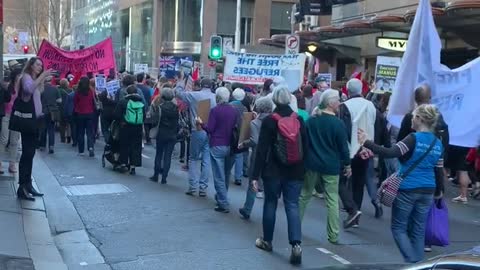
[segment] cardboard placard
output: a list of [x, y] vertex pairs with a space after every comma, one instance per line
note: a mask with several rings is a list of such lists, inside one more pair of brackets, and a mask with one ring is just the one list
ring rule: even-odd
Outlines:
[[253, 118], [253, 113], [251, 112], [244, 112], [242, 118], [242, 120], [240, 128], [239, 139], [239, 143], [241, 143], [249, 139], [250, 135], [250, 124]]
[[202, 100], [198, 102], [197, 107], [197, 116], [201, 118], [204, 124], [207, 124], [209, 116], [211, 104], [210, 106], [210, 99], [205, 99], [207, 100]]
[[101, 90], [107, 89], [106, 88], [106, 80], [105, 75], [101, 74], [97, 74], [95, 78], [95, 83], [96, 89]]
[[106, 87], [108, 94], [113, 95], [115, 94], [118, 89], [120, 89], [120, 81], [118, 80], [113, 80], [111, 81], [106, 83]]

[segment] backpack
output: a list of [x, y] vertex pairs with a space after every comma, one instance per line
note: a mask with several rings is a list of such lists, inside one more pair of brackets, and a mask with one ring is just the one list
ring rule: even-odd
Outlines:
[[300, 130], [301, 126], [298, 116], [294, 111], [290, 116], [286, 117], [282, 117], [276, 113], [272, 114], [272, 118], [277, 122], [277, 129], [278, 127], [277, 137], [273, 147], [273, 151], [278, 161], [285, 165], [292, 165], [300, 163], [303, 159], [304, 154], [303, 151], [302, 138]]
[[130, 124], [138, 125], [143, 124], [144, 118], [144, 113], [143, 108], [144, 110], [144, 104], [140, 101], [138, 101], [128, 100], [126, 111], [124, 117], [126, 122]]

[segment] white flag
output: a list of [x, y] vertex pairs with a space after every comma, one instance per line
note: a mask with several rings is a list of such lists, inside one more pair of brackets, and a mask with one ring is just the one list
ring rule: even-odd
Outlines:
[[450, 144], [467, 147], [476, 147], [480, 145], [480, 107], [478, 103], [480, 93], [477, 89], [480, 84], [480, 77], [471, 74], [480, 74], [480, 57], [455, 70], [451, 70], [440, 63], [441, 41], [434, 22], [430, 0], [420, 0], [408, 41], [407, 48], [402, 60], [392, 96], [390, 100], [388, 118], [391, 124], [398, 127], [404, 115], [414, 108], [414, 89], [423, 84], [428, 84], [432, 90], [432, 101], [442, 113], [446, 122], [449, 126]]
[[431, 86], [433, 92], [436, 88], [432, 79], [434, 67], [440, 63], [441, 42], [437, 30], [436, 30], [429, 0], [420, 0], [419, 6], [416, 13], [409, 37], [406, 50], [403, 57], [396, 81], [393, 93], [389, 105], [389, 120], [392, 125], [399, 127], [404, 115], [414, 108], [414, 92], [415, 88], [422, 84], [427, 83]]

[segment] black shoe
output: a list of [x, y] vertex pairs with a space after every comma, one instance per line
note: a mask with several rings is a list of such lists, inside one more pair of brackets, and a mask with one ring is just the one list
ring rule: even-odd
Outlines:
[[35, 201], [35, 198], [29, 193], [25, 187], [20, 186], [17, 191], [17, 198], [22, 200]]
[[239, 213], [243, 219], [248, 220], [250, 219], [250, 215], [246, 213], [246, 211], [242, 208], [240, 208], [239, 211]]
[[27, 191], [32, 195], [35, 197], [42, 197], [45, 195], [39, 192], [32, 186], [31, 186], [27, 188]]
[[130, 173], [129, 171], [130, 175], [136, 175], [136, 173], [135, 168], [130, 169]]
[[72, 147], [77, 147], [77, 143], [72, 143]]
[[224, 213], [229, 213], [229, 209], [224, 208], [219, 206], [218, 206], [213, 209], [217, 212]]
[[49, 150], [49, 154], [54, 154], [54, 151], [51, 147]]
[[188, 191], [184, 193], [187, 195], [190, 196], [195, 196], [195, 191], [191, 190]]
[[234, 181], [235, 185], [240, 186], [242, 185], [242, 181], [238, 179]]
[[351, 228], [355, 223], [356, 219], [362, 214], [360, 211], [356, 211], [355, 213], [349, 214], [348, 218], [345, 220], [343, 225], [345, 230], [346, 229]]
[[199, 191], [199, 197], [206, 197], [207, 195], [206, 191], [201, 191], [203, 190]]
[[158, 182], [159, 179], [157, 178], [159, 178], [158, 175], [154, 175], [148, 179], [153, 182]]
[[94, 151], [93, 149], [89, 149], [89, 157], [94, 157], [95, 156]]
[[179, 162], [181, 163], [185, 163], [185, 162], [184, 158], [180, 158]]
[[383, 209], [379, 202], [372, 202], [372, 203], [375, 208], [375, 218], [379, 219], [380, 218], [383, 216]]
[[290, 259], [290, 263], [293, 265], [300, 265], [302, 262], [302, 249], [300, 245], [298, 244], [296, 244], [292, 246], [292, 249]]
[[69, 144], [71, 143], [71, 138], [69, 137], [66, 138], [66, 143]]
[[162, 177], [161, 184], [167, 184], [167, 180], [163, 178]]

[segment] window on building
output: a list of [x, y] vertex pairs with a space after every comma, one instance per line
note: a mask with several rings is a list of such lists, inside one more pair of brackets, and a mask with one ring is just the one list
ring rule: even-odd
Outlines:
[[277, 34], [281, 34], [290, 33], [291, 29], [291, 24], [290, 15], [292, 7], [292, 3], [287, 3], [273, 2], [271, 12], [271, 27], [270, 31], [271, 35]]
[[241, 32], [240, 30], [241, 45], [246, 45], [251, 44], [252, 40], [253, 19], [251, 18], [241, 18], [241, 27], [240, 25]]

